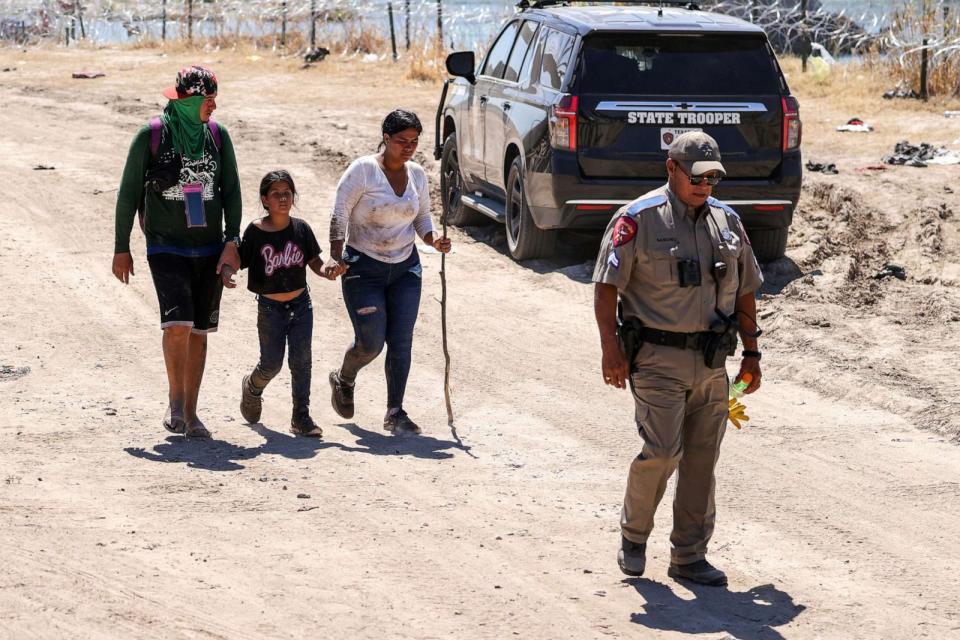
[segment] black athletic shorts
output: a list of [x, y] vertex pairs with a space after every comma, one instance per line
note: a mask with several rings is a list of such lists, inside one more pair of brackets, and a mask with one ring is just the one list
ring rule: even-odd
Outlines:
[[147, 257], [159, 302], [161, 328], [172, 326], [191, 326], [194, 333], [209, 333], [218, 330], [219, 309], [223, 286], [220, 277], [216, 272], [219, 255], [204, 257], [186, 257], [168, 253], [158, 253]]

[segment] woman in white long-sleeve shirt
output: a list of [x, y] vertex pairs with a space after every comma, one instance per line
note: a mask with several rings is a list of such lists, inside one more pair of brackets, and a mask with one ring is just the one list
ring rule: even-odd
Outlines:
[[385, 366], [388, 395], [384, 430], [420, 433], [420, 429], [407, 415], [402, 404], [411, 362], [412, 338], [420, 301], [422, 271], [415, 243], [417, 235], [442, 253], [451, 249], [451, 241], [435, 232], [430, 213], [429, 190], [425, 170], [412, 160], [423, 127], [414, 113], [396, 109], [383, 120], [381, 152], [356, 159], [339, 180], [330, 230], [331, 256], [342, 258], [328, 267], [331, 274], [341, 275], [344, 300], [355, 331], [354, 341], [346, 351], [341, 368], [330, 373], [333, 409], [342, 417], [351, 418], [354, 413], [354, 385], [359, 370], [374, 360], [386, 344], [387, 350]]

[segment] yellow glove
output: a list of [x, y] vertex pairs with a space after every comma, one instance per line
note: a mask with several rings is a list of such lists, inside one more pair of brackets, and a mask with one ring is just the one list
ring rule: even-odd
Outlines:
[[736, 399], [730, 399], [728, 403], [729, 409], [728, 419], [738, 430], [741, 429], [741, 422], [745, 424], [750, 420], [749, 416], [745, 414], [746, 407]]

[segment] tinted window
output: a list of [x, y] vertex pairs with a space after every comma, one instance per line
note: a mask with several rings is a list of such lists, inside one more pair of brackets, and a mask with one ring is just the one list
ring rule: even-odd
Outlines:
[[506, 70], [504, 74], [504, 79], [508, 81], [517, 81], [519, 77], [519, 72], [534, 37], [538, 23], [531, 21], [525, 21], [521, 27], [509, 59]]
[[543, 51], [539, 84], [544, 87], [560, 90], [570, 60], [574, 42], [574, 37], [548, 28]]
[[734, 95], [779, 94], [779, 78], [763, 37], [753, 37], [656, 35], [652, 34], [622, 34], [590, 38], [585, 42], [581, 90], [585, 93], [616, 94], [642, 94], [672, 96], [695, 95]]
[[512, 22], [506, 28], [493, 46], [488, 54], [482, 73], [484, 75], [498, 78], [502, 78], [511, 49], [517, 32], [518, 22]]

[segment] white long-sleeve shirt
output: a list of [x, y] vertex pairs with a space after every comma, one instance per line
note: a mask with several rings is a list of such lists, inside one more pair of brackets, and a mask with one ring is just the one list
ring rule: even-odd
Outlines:
[[410, 161], [406, 163], [407, 185], [402, 197], [396, 195], [379, 163], [376, 154], [359, 158], [352, 162], [338, 183], [330, 230], [330, 242], [345, 240], [348, 245], [375, 259], [389, 263], [400, 263], [412, 254], [417, 234], [422, 238], [434, 230], [430, 210], [430, 196], [425, 170], [417, 163]]

